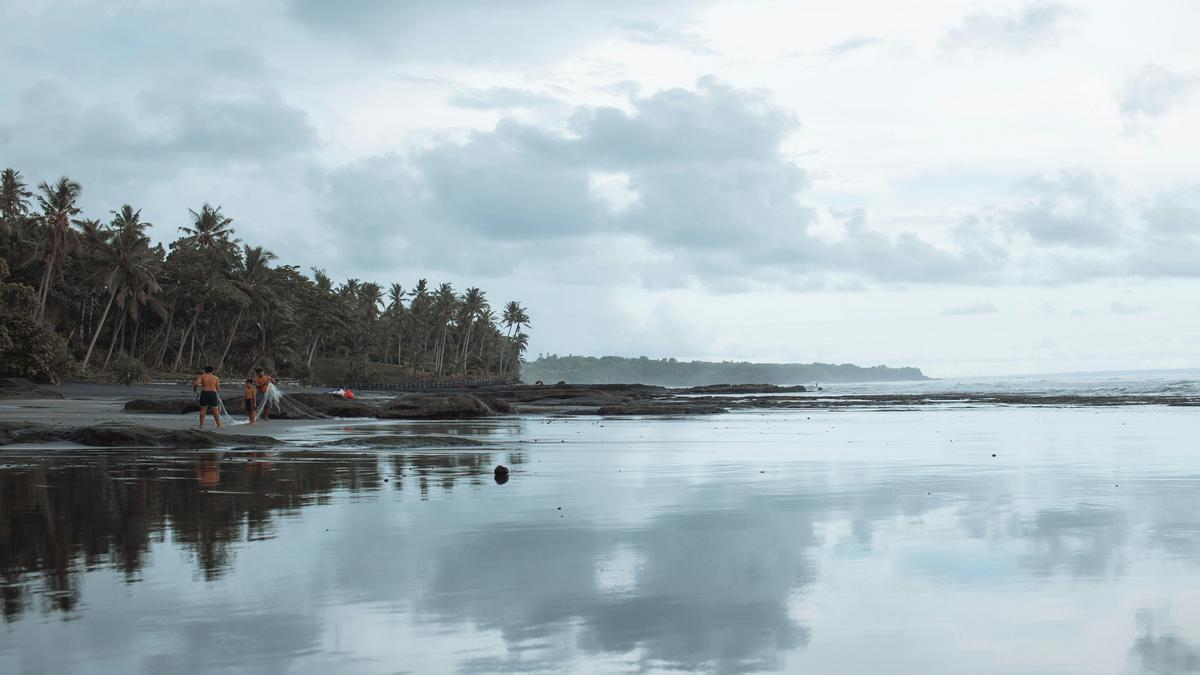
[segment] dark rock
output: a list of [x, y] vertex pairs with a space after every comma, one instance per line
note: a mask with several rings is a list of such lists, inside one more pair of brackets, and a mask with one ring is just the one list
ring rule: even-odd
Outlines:
[[59, 392], [44, 386], [40, 386], [25, 378], [0, 378], [0, 399], [64, 399], [63, 395]]
[[271, 437], [218, 433], [195, 429], [169, 429], [132, 425], [99, 425], [75, 428], [63, 427], [59, 428], [40, 425], [0, 425], [0, 445], [19, 443], [71, 442], [94, 447], [167, 448], [207, 448], [231, 446], [254, 446], [275, 445], [280, 442]]
[[[285, 393], [283, 400], [295, 402], [319, 414], [334, 417], [357, 418], [366, 418], [375, 417], [378, 411], [376, 407], [362, 401], [350, 399], [323, 393]], [[286, 403], [281, 411], [271, 413], [272, 419], [288, 419]]]
[[173, 414], [180, 414], [193, 413], [199, 411], [199, 405], [195, 399], [180, 399], [135, 399], [127, 402], [124, 407], [125, 412], [142, 413]]
[[357, 436], [330, 441], [320, 444], [324, 446], [351, 446], [385, 448], [431, 448], [477, 446], [485, 445], [480, 441], [468, 438], [452, 436], [412, 435], [380, 435], [376, 436]]
[[[136, 413], [169, 414], [186, 414], [199, 412], [200, 406], [195, 398], [171, 398], [169, 399], [134, 399], [126, 403], [124, 407], [125, 412]], [[223, 402], [227, 410], [231, 414], [235, 412], [239, 413], [243, 412], [243, 399], [239, 397], [224, 397]]]
[[749, 394], [772, 393], [785, 393], [804, 392], [808, 391], [803, 385], [785, 386], [770, 384], [716, 384], [691, 387], [683, 390], [684, 393], [701, 394]]
[[103, 447], [206, 448], [237, 445], [242, 446], [252, 446], [275, 445], [279, 443], [276, 439], [263, 436], [253, 436], [210, 432], [198, 429], [168, 429], [131, 425], [95, 425], [66, 431], [62, 439], [90, 446]]
[[494, 470], [494, 479], [497, 484], [504, 484], [508, 482], [509, 478], [509, 469], [503, 465], [497, 465]]
[[627, 404], [604, 406], [598, 409], [596, 414], [603, 416], [647, 415], [651, 416], [660, 415], [703, 415], [727, 413], [726, 409], [717, 405], [705, 404], [673, 403], [641, 403], [639, 404]]
[[376, 416], [381, 419], [465, 419], [491, 416], [496, 414], [483, 400], [476, 396], [462, 393], [440, 394], [425, 393], [421, 394], [404, 394], [394, 399], [378, 410]]

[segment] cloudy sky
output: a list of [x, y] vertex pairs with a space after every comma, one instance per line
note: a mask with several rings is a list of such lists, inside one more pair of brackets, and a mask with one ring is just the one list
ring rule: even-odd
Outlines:
[[658, 2], [559, 0], [420, 2], [273, 0], [6, 1], [0, 5], [0, 162], [37, 181], [67, 174], [83, 182], [88, 215], [100, 216], [128, 201], [141, 209], [164, 241], [205, 201], [224, 206], [242, 239], [274, 250], [284, 262], [407, 287], [418, 278], [484, 287], [494, 303], [519, 298], [534, 317], [531, 352], [772, 361], [827, 361], [919, 366], [933, 376], [1197, 366], [1200, 344], [1200, 78], [1200, 5], [1189, 0], [1093, 1]]

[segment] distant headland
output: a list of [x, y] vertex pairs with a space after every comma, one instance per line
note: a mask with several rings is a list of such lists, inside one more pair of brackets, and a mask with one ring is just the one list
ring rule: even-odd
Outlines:
[[523, 364], [521, 375], [524, 381], [553, 383], [561, 381], [573, 384], [595, 384], [636, 383], [665, 386], [696, 386], [727, 383], [758, 383], [786, 385], [820, 382], [838, 383], [929, 380], [918, 368], [878, 366], [864, 367], [851, 364], [799, 363], [772, 363], [681, 361], [673, 358], [658, 359], [611, 356], [600, 357], [540, 355], [538, 359]]

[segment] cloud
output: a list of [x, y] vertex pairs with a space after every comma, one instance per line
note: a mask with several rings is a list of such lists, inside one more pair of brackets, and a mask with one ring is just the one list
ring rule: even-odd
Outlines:
[[986, 301], [977, 301], [971, 303], [946, 309], [942, 311], [942, 315], [951, 316], [988, 314], [995, 313], [999, 311], [998, 307], [993, 303]]
[[1064, 4], [1042, 0], [1036, 0], [1023, 5], [1018, 12], [1003, 14], [980, 11], [967, 15], [961, 24], [947, 32], [941, 42], [942, 49], [949, 51], [969, 50], [1024, 51], [1053, 44], [1061, 35], [1064, 22], [1076, 14], [1075, 10]]
[[1116, 102], [1125, 122], [1128, 133], [1143, 130], [1150, 122], [1185, 104], [1197, 87], [1198, 80], [1195, 76], [1176, 73], [1154, 64], [1147, 64], [1126, 78], [1122, 86], [1115, 94]]
[[618, 24], [623, 30], [626, 38], [633, 42], [646, 45], [677, 48], [703, 55], [714, 55], [718, 54], [709, 41], [696, 33], [685, 29], [675, 28], [656, 21], [626, 21]]
[[1153, 308], [1147, 305], [1139, 304], [1130, 304], [1118, 301], [1110, 304], [1109, 307], [1112, 312], [1116, 314], [1131, 315], [1144, 314], [1150, 312]]
[[485, 89], [465, 89], [452, 96], [451, 101], [455, 105], [466, 108], [485, 110], [503, 110], [515, 108], [537, 108], [557, 105], [559, 101], [552, 96], [530, 90], [507, 87], [493, 87]]
[[647, 40], [687, 37], [671, 24], [686, 22], [686, 13], [696, 6], [679, 0], [657, 3], [643, 3], [627, 0], [598, 3], [585, 0], [514, 0], [510, 2], [467, 0], [450, 3], [394, 2], [387, 0], [347, 0], [335, 3], [318, 0], [287, 0], [288, 15], [315, 35], [337, 39], [362, 54], [389, 57], [400, 54], [426, 60], [441, 60], [459, 62], [545, 60], [577, 51], [582, 44], [626, 31], [630, 25], [643, 27], [638, 35]]
[[124, 167], [131, 173], [146, 175], [166, 170], [174, 171], [196, 161], [219, 164], [234, 162], [264, 163], [312, 150], [317, 146], [317, 135], [304, 112], [284, 102], [277, 92], [267, 89], [247, 94], [159, 87], [135, 95], [124, 108], [115, 103], [87, 104], [77, 100], [55, 82], [42, 81], [27, 88], [19, 95], [16, 116], [10, 125], [23, 131], [2, 147], [7, 159], [33, 173], [43, 170], [46, 147], [53, 147], [57, 164], [69, 158], [73, 167], [98, 163], [110, 168]]
[[832, 57], [840, 56], [855, 51], [880, 44], [884, 42], [882, 38], [860, 35], [859, 34], [825, 48], [822, 53], [827, 56]]
[[[671, 88], [631, 100], [632, 110], [582, 106], [572, 112], [568, 129], [559, 132], [505, 118], [492, 130], [472, 133], [464, 142], [444, 142], [405, 158], [394, 156], [332, 170], [331, 183], [378, 195], [367, 213], [359, 198], [347, 199], [331, 188], [323, 218], [355, 229], [393, 209], [398, 214], [388, 232], [414, 247], [403, 252], [434, 263], [438, 246], [461, 252], [473, 240], [494, 261], [494, 246], [508, 246], [514, 265], [536, 265], [543, 270], [598, 251], [605, 259], [563, 265], [566, 271], [607, 264], [609, 278], [632, 274], [648, 287], [742, 287], [748, 282], [793, 284], [800, 276], [831, 273], [880, 279], [935, 282], [984, 276], [995, 270], [1005, 254], [979, 234], [963, 237], [959, 251], [940, 248], [909, 232], [888, 233], [868, 225], [865, 212], [843, 212], [845, 236], [837, 242], [820, 241], [807, 233], [817, 211], [800, 200], [809, 182], [806, 170], [783, 157], [780, 148], [799, 123], [761, 92], [738, 89], [706, 77], [693, 88]], [[364, 238], [365, 256], [380, 255], [376, 242]], [[362, 171], [377, 161], [395, 166]]]
[[1016, 189], [1027, 198], [1018, 206], [1008, 211], [1008, 223], [1041, 244], [1093, 247], [1113, 243], [1120, 235], [1123, 214], [1109, 193], [1111, 187], [1104, 179], [1086, 170], [1064, 170], [1054, 177], [1033, 176], [1016, 183]]

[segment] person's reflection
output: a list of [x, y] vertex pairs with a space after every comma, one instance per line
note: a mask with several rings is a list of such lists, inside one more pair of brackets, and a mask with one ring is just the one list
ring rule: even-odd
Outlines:
[[217, 486], [220, 481], [220, 459], [219, 455], [211, 454], [213, 455], [202, 455], [199, 463], [196, 468], [197, 481], [202, 488], [208, 489]]
[[245, 468], [246, 473], [255, 476], [261, 477], [265, 476], [273, 469], [267, 453], [261, 452], [251, 452], [247, 454]]

